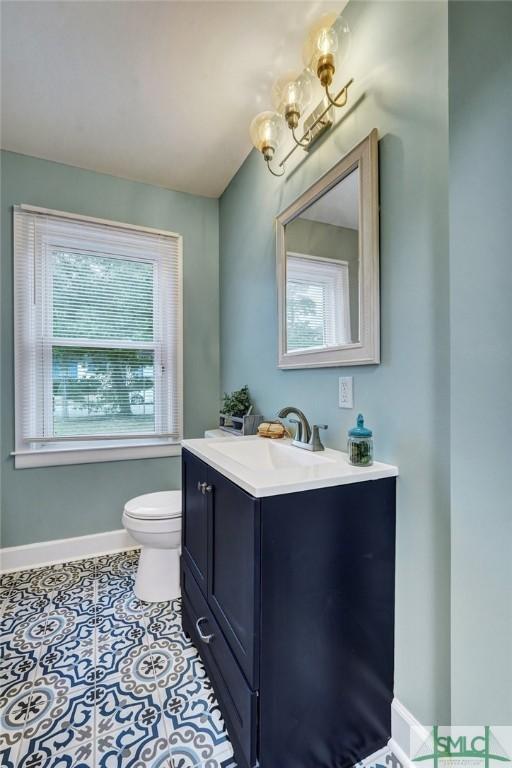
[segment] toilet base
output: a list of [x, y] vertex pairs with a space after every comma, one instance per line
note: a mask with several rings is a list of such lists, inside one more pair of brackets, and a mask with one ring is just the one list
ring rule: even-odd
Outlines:
[[154, 602], [169, 601], [180, 597], [179, 549], [158, 549], [143, 546], [140, 553], [139, 562], [135, 581], [134, 590], [136, 597], [145, 602]]

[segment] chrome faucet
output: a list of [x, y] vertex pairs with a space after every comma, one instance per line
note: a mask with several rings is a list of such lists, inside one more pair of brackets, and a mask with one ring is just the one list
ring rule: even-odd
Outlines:
[[291, 444], [297, 447], [312, 451], [323, 451], [324, 447], [320, 439], [319, 433], [319, 429], [328, 429], [327, 425], [314, 425], [312, 429], [307, 419], [301, 410], [295, 407], [287, 406], [279, 411], [278, 418], [285, 418], [292, 414], [296, 415], [299, 419], [289, 419], [289, 421], [297, 425], [296, 435]]

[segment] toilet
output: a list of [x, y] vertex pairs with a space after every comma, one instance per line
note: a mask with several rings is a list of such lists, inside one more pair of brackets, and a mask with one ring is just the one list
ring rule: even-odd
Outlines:
[[124, 528], [141, 547], [138, 568], [134, 588], [135, 595], [141, 600], [148, 602], [168, 601], [180, 597], [179, 559], [181, 543], [181, 514], [182, 500], [181, 491], [164, 491], [142, 495], [129, 500], [124, 507], [122, 520]]

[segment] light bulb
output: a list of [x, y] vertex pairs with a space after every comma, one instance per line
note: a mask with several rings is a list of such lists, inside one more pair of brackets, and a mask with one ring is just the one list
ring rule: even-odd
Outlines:
[[330, 86], [335, 72], [336, 66], [340, 65], [348, 50], [350, 38], [350, 31], [347, 22], [335, 13], [329, 13], [322, 16], [313, 24], [309, 31], [304, 45], [303, 56], [305, 65], [318, 76], [323, 87]]
[[282, 135], [284, 124], [282, 116], [276, 112], [266, 111], [257, 115], [253, 120], [250, 127], [250, 133], [251, 139], [254, 145], [263, 155], [266, 161], [271, 161]]
[[290, 129], [297, 127], [300, 117], [311, 101], [311, 83], [309, 75], [307, 72], [300, 73], [288, 72], [276, 81], [273, 88], [272, 95], [274, 105], [277, 110], [283, 114]]
[[338, 48], [338, 40], [334, 29], [332, 28], [322, 28], [316, 40], [316, 46], [320, 55], [327, 55], [330, 53], [335, 54]]

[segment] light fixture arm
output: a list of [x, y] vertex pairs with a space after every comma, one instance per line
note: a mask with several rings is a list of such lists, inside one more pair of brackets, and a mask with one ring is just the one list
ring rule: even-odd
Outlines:
[[[332, 104], [328, 103], [327, 107], [319, 114], [317, 118], [302, 137], [300, 141], [304, 141], [308, 133], [310, 137], [313, 136], [314, 130], [317, 125], [321, 124], [327, 114], [331, 108]], [[270, 172], [279, 176], [283, 175], [285, 163], [297, 149], [300, 146], [304, 146], [297, 141], [281, 161], [280, 160], [279, 167], [283, 169], [283, 173], [278, 174], [272, 171], [267, 161], [267, 166]], [[349, 86], [353, 83], [353, 78], [345, 84], [345, 85], [337, 95], [338, 99], [341, 93], [348, 90]]]
[[267, 156], [262, 152], [268, 169], [271, 174], [277, 177], [283, 176], [285, 172], [285, 164], [298, 147], [305, 149], [309, 146], [315, 135], [315, 127], [324, 125], [324, 119], [329, 111], [332, 107], [341, 108], [346, 105], [348, 97], [348, 89], [353, 82], [352, 77], [334, 97], [329, 94], [328, 86], [324, 86], [327, 101], [327, 105], [316, 118], [299, 140], [296, 135], [294, 126], [290, 129], [295, 143], [278, 165], [278, 170], [273, 170], [270, 164], [273, 157], [273, 152]]
[[266, 159], [266, 161], [267, 167], [271, 174], [278, 177], [284, 175], [285, 171], [284, 167], [282, 165], [278, 166], [281, 168], [281, 172], [277, 172], [272, 169], [270, 165], [271, 159], [269, 158], [270, 159]]
[[332, 97], [329, 92], [329, 85], [326, 83], [324, 87], [325, 93], [327, 98], [330, 105], [339, 108], [343, 107], [346, 105], [348, 97], [348, 90], [349, 86], [354, 82], [352, 77], [334, 97]]
[[308, 129], [303, 135], [301, 139], [296, 138], [295, 128], [291, 129], [292, 136], [296, 144], [297, 145], [304, 148], [310, 145], [311, 139], [311, 131]]

